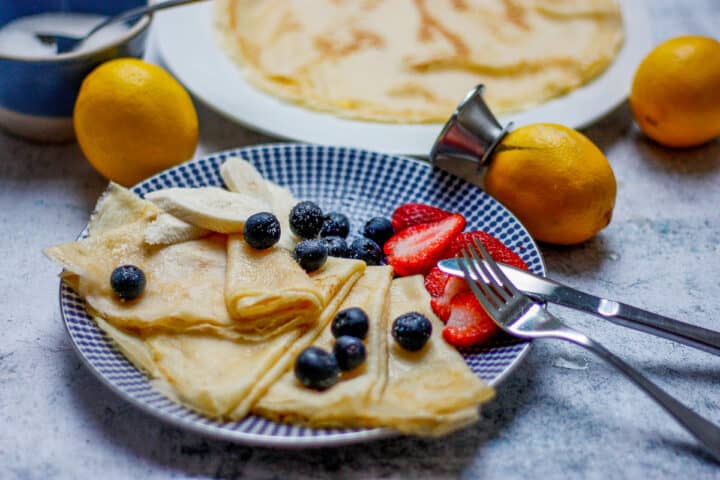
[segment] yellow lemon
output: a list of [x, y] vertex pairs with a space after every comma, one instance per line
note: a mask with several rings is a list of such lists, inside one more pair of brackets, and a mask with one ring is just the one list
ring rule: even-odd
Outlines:
[[659, 143], [671, 147], [688, 147], [702, 144], [720, 135], [720, 42], [709, 37], [695, 36], [683, 36], [668, 40], [657, 47], [639, 65], [634, 78], [630, 99], [631, 108], [636, 121], [644, 133]]
[[616, 181], [609, 163], [598, 147], [582, 134], [572, 129], [556, 124], [534, 124], [514, 130], [502, 140], [490, 162], [484, 181], [485, 190], [503, 204], [518, 217], [535, 239], [550, 243], [567, 245], [580, 243], [592, 237], [610, 222], [614, 206], [616, 193]]
[[198, 122], [197, 115], [189, 95], [171, 75], [161, 68], [138, 59], [122, 58], [104, 63], [91, 72], [83, 81], [74, 108], [73, 121], [77, 140], [85, 156], [98, 172], [109, 179], [126, 186], [130, 186], [158, 172], [191, 158], [196, 148], [198, 137]]

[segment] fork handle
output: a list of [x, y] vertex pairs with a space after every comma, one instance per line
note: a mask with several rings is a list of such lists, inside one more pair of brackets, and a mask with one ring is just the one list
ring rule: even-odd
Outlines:
[[599, 343], [568, 327], [565, 327], [557, 331], [557, 335], [551, 336], [570, 341], [585, 348], [594, 353], [612, 365], [643, 390], [671, 415], [709, 451], [716, 460], [720, 461], [720, 428], [691, 410], [683, 404], [649, 380], [634, 368], [608, 350]]

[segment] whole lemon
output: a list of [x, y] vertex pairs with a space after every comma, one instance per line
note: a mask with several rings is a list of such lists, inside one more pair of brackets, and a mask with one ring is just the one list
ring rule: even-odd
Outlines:
[[655, 48], [640, 64], [635, 74], [630, 97], [630, 105], [635, 119], [642, 131], [657, 142], [670, 147], [688, 147], [702, 144], [720, 135], [720, 42], [708, 37], [696, 36], [683, 36], [668, 40]]
[[196, 148], [198, 139], [198, 122], [197, 115], [189, 95], [171, 75], [161, 68], [138, 59], [120, 58], [102, 64], [92, 71], [83, 81], [74, 107], [73, 120], [77, 140], [85, 156], [97, 171], [107, 178], [123, 185], [130, 186], [158, 172], [191, 158]]
[[597, 146], [581, 133], [561, 125], [553, 124], [532, 124], [518, 129], [508, 134], [501, 142], [492, 158], [484, 180], [485, 190], [503, 204], [520, 219], [534, 238], [544, 242], [567, 245], [580, 243], [592, 237], [610, 222], [615, 202], [616, 182], [610, 164]]

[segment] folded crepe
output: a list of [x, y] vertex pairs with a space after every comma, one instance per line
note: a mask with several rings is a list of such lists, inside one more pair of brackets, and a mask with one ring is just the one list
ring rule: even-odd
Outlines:
[[142, 201], [139, 197], [129, 190], [111, 181], [108, 187], [98, 200], [90, 218], [87, 238], [103, 234], [131, 223], [139, 221], [151, 222], [157, 219], [162, 213], [160, 209], [150, 202]]
[[[378, 401], [384, 389], [387, 375], [387, 308], [388, 294], [392, 278], [392, 268], [385, 266], [371, 266], [366, 269], [363, 277], [358, 280], [338, 310], [359, 306], [368, 315], [369, 321], [369, 330], [365, 341], [367, 358], [364, 364], [352, 371], [343, 373], [340, 382], [328, 390], [320, 392], [306, 388], [297, 381], [292, 370], [286, 371], [258, 402], [253, 409], [253, 413], [278, 421], [304, 424], [313, 427], [331, 427], [362, 426], [362, 414], [371, 403]], [[335, 341], [329, 323], [313, 345], [331, 352]]]
[[153, 358], [152, 352], [143, 338], [140, 332], [136, 330], [126, 330], [116, 327], [100, 317], [94, 315], [93, 319], [101, 330], [106, 334], [115, 345], [119, 351], [123, 353], [128, 360], [139, 369], [144, 372], [152, 379], [160, 379], [161, 375]]
[[225, 297], [227, 310], [236, 323], [237, 330], [260, 339], [281, 333], [290, 329], [315, 323], [320, 312], [325, 305], [324, 301], [314, 282], [292, 257], [288, 251], [278, 246], [263, 250], [254, 249], [239, 235], [230, 235], [227, 242], [227, 274], [225, 282]]
[[[201, 239], [167, 246], [149, 246], [144, 241], [145, 229], [163, 212], [153, 204], [116, 185], [111, 185], [110, 189], [101, 199], [89, 226], [89, 236], [85, 239], [47, 248], [44, 253], [65, 267], [64, 277], [86, 301], [88, 310], [120, 328], [164, 328], [174, 330], [182, 330], [200, 325], [211, 325], [233, 328], [233, 322], [225, 307], [223, 294], [226, 268], [226, 238], [219, 234]], [[147, 279], [145, 291], [137, 300], [123, 301], [112, 291], [109, 280], [112, 272], [117, 266], [132, 264], [142, 269]]]
[[[493, 397], [494, 391], [472, 372], [456, 349], [445, 342], [441, 334], [443, 325], [430, 309], [430, 297], [424, 287], [422, 275], [394, 279], [391, 286], [388, 327], [387, 331], [388, 353], [388, 363], [387, 382], [380, 400], [369, 405], [364, 421], [367, 426], [390, 427], [408, 433], [423, 435], [440, 435], [474, 422], [479, 418], [479, 405]], [[432, 334], [426, 345], [419, 351], [413, 352], [405, 350], [396, 343], [391, 334], [392, 320], [403, 314], [414, 311], [421, 313], [431, 321], [433, 329]]]
[[[196, 240], [163, 246], [148, 245], [145, 241], [145, 231], [163, 212], [155, 205], [116, 185], [112, 185], [100, 201], [89, 227], [90, 235], [86, 239], [48, 248], [44, 252], [67, 270], [62, 276], [85, 300], [90, 314], [100, 317], [120, 328], [205, 333], [229, 338], [262, 339], [302, 325], [313, 323], [329, 299], [316, 286], [284, 249], [274, 248], [269, 252], [253, 251], [236, 235], [228, 242], [225, 235], [212, 235]], [[147, 279], [147, 285], [142, 295], [134, 301], [124, 301], [118, 298], [111, 289], [109, 278], [115, 267], [131, 263], [142, 269]], [[277, 283], [267, 281], [274, 278], [292, 279], [292, 286], [284, 292], [276, 292]], [[226, 305], [226, 297], [235, 299], [233, 311], [238, 317], [231, 316]], [[228, 249], [233, 261], [228, 265]], [[231, 279], [226, 287], [226, 277]]]
[[256, 402], [289, 367], [301, 350], [311, 345], [331, 319], [346, 296], [365, 269], [365, 263], [354, 260], [332, 258], [320, 269], [310, 275], [328, 301], [317, 322], [311, 328], [295, 328], [261, 342], [253, 342], [240, 339], [230, 340], [212, 335], [194, 334], [159, 334], [147, 336], [144, 340], [151, 352], [155, 367], [172, 388], [177, 400], [208, 416], [238, 420], [245, 417]]

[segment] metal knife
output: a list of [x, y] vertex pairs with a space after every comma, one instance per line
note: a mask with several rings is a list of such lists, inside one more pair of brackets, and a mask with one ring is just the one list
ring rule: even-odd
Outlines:
[[[535, 299], [557, 304], [589, 313], [608, 320], [616, 324], [678, 342], [720, 356], [720, 332], [714, 331], [689, 324], [626, 304], [593, 295], [511, 266], [498, 263], [502, 270], [516, 287]], [[459, 277], [465, 277], [455, 258], [439, 261], [438, 266], [445, 273]]]

